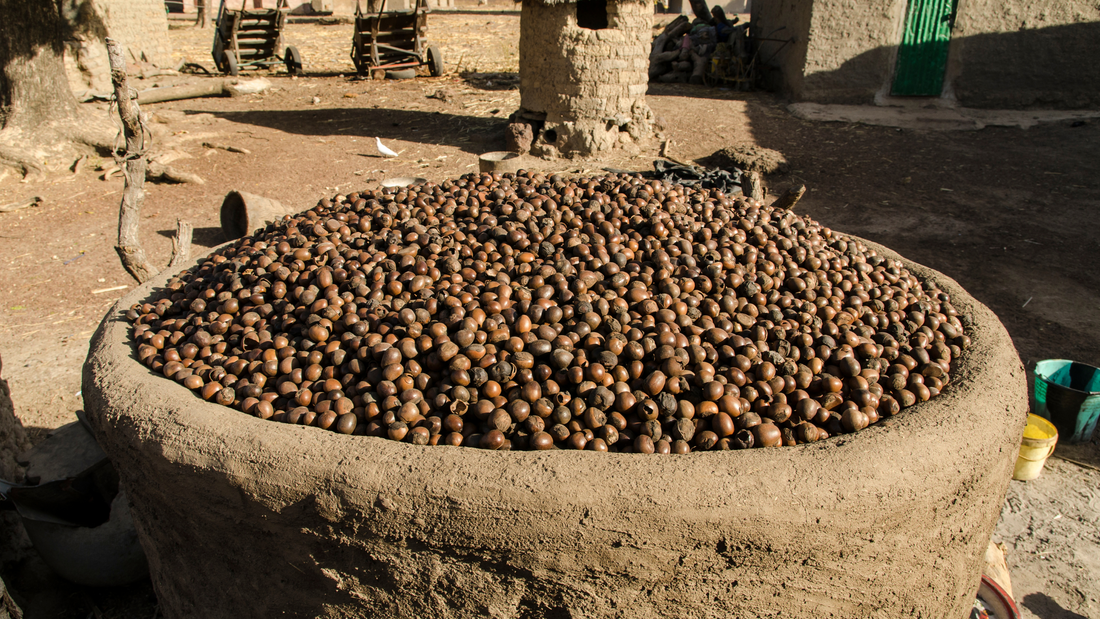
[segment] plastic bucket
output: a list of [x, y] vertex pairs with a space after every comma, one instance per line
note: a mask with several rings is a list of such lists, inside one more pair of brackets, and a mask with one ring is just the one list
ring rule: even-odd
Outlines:
[[1036, 405], [1033, 410], [1037, 414], [1051, 421], [1066, 441], [1073, 443], [1089, 441], [1100, 418], [1100, 368], [1086, 364], [1062, 359], [1038, 361], [1035, 371], [1036, 376], [1034, 394]]
[[983, 575], [980, 584], [973, 612], [969, 617], [994, 617], [998, 619], [1020, 619], [1021, 616], [1019, 610], [1011, 596], [998, 584], [990, 577]]
[[483, 173], [514, 173], [519, 170], [521, 160], [519, 154], [506, 151], [497, 151], [483, 154], [479, 156], [479, 170]]
[[1012, 479], [1024, 481], [1034, 479], [1039, 476], [1047, 459], [1054, 451], [1058, 436], [1058, 431], [1049, 421], [1034, 414], [1029, 413]]

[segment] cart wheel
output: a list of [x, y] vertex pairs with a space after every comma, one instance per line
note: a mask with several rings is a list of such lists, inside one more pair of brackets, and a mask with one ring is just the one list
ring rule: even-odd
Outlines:
[[300, 54], [294, 46], [287, 46], [284, 55], [284, 59], [289, 75], [295, 75], [301, 73], [303, 67]]
[[426, 56], [431, 76], [436, 77], [443, 75], [444, 71], [443, 61], [441, 53], [437, 47], [433, 46], [428, 46], [426, 52]]
[[224, 72], [228, 75], [233, 76], [237, 76], [239, 72], [237, 62], [235, 56], [229, 53], [223, 53], [223, 60]]
[[215, 36], [214, 46], [212, 51], [212, 55], [216, 68], [218, 72], [225, 72], [225, 66], [224, 62], [225, 54], [224, 46], [219, 36]]

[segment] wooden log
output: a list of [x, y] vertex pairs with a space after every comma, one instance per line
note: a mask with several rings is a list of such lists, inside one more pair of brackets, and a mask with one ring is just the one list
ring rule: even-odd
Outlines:
[[[112, 81], [126, 144], [126, 150], [121, 156], [125, 163], [123, 168], [125, 184], [120, 208], [118, 238], [116, 250], [125, 269], [141, 284], [158, 272], [149, 263], [139, 239], [140, 212], [144, 197], [143, 187], [148, 169], [147, 165], [145, 137], [150, 132], [144, 127], [136, 97], [132, 95], [128, 83], [125, 58], [117, 41], [107, 37], [106, 41]], [[177, 233], [173, 238], [173, 263], [186, 261], [189, 257], [192, 232], [191, 224], [177, 221]], [[154, 173], [156, 166], [168, 169], [160, 164], [154, 164]], [[190, 175], [202, 183], [197, 176]]]
[[656, 37], [651, 47], [649, 75], [651, 82], [668, 71], [667, 63], [675, 58], [679, 53], [679, 48], [666, 52], [665, 48], [669, 42], [677, 40], [691, 29], [691, 23], [686, 16], [681, 15], [667, 25], [660, 35]]
[[996, 544], [991, 540], [987, 548], [985, 555], [985, 561], [986, 565], [982, 573], [993, 580], [1004, 589], [1007, 594], [1014, 599], [1010, 575], [1008, 570], [1006, 558], [1002, 545]]
[[144, 198], [143, 186], [146, 172], [146, 160], [144, 154], [144, 132], [141, 127], [140, 114], [137, 102], [131, 97], [122, 47], [113, 39], [107, 37], [106, 42], [112, 82], [127, 148], [123, 154], [125, 184], [120, 209], [118, 235], [116, 250], [125, 269], [141, 284], [157, 272], [149, 263], [139, 240], [140, 209]]
[[42, 198], [37, 196], [26, 202], [19, 202], [0, 206], [0, 213], [8, 213], [27, 208], [39, 206], [42, 202]]
[[713, 18], [710, 10], [705, 0], [690, 0], [690, 4], [692, 11], [696, 18], [708, 25], [713, 25]]
[[689, 79], [690, 83], [695, 84], [703, 84], [706, 67], [710, 59], [709, 55], [699, 53], [693, 48], [690, 53], [693, 65], [691, 75]]
[[754, 200], [762, 202], [766, 195], [766, 191], [763, 185], [762, 180], [758, 172], [752, 171], [747, 171], [742, 174], [741, 181], [742, 190], [744, 195]]
[[155, 162], [149, 162], [147, 167], [146, 180], [167, 182], [174, 183], [179, 183], [206, 184], [202, 178], [195, 174], [178, 170], [166, 165]]
[[139, 92], [137, 102], [141, 104], [146, 104], [211, 96], [224, 96], [225, 92], [223, 80], [217, 80], [208, 83], [160, 88], [147, 89]]
[[649, 77], [651, 81], [666, 73], [670, 70], [672, 61], [679, 57], [681, 51], [675, 50], [656, 54], [651, 57], [651, 61], [649, 69]]
[[806, 187], [803, 183], [789, 189], [772, 204], [772, 207], [778, 210], [791, 210], [806, 192]]
[[191, 224], [177, 218], [177, 227], [176, 232], [172, 239], [173, 247], [172, 256], [167, 266], [168, 269], [175, 269], [183, 267], [190, 259], [192, 235], [193, 235], [193, 228]]

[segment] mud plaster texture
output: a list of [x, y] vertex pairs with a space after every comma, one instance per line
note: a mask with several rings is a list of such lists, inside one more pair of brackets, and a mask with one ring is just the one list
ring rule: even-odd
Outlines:
[[[1089, 0], [959, 0], [950, 47], [942, 97], [967, 107], [990, 108], [1021, 108], [1044, 107], [1075, 109], [1100, 107], [1100, 64], [1065, 60], [1095, 58], [1100, 52], [1100, 6]], [[762, 43], [761, 58], [772, 58], [768, 84], [799, 101], [839, 104], [868, 104], [889, 93], [894, 74], [897, 48], [903, 37], [907, 0], [814, 0], [810, 2], [757, 2], [751, 7], [753, 28], [769, 38], [796, 40], [782, 48], [777, 42]]]
[[648, 83], [649, 50], [651, 42], [652, 3], [629, 0], [610, 0], [607, 4], [608, 28], [596, 30], [577, 26], [577, 3], [546, 4], [538, 0], [525, 0], [522, 6], [519, 49], [520, 63], [521, 116], [546, 120], [532, 148], [533, 154], [549, 158], [581, 156], [585, 157], [614, 150], [632, 153], [647, 145], [653, 134], [653, 115], [645, 100]]
[[11, 481], [22, 481], [22, 469], [17, 462], [17, 456], [31, 447], [21, 423], [14, 413], [14, 408], [8, 383], [2, 377], [2, 360], [0, 360], [0, 479]]
[[76, 94], [88, 90], [98, 93], [107, 92], [111, 89], [110, 69], [104, 38], [110, 37], [120, 42], [126, 51], [128, 64], [145, 63], [166, 68], [172, 66], [172, 48], [168, 33], [168, 21], [162, 0], [64, 0], [59, 3], [66, 19], [74, 29], [73, 37], [66, 42], [65, 64], [70, 86]]
[[[973, 343], [941, 396], [862, 432], [796, 447], [664, 456], [575, 452], [493, 452], [465, 448], [427, 447], [268, 422], [199, 399], [135, 361], [123, 311], [165, 282], [166, 273], [121, 299], [94, 334], [84, 372], [85, 408], [132, 501], [132, 514], [148, 557], [161, 611], [165, 617], [603, 617], [890, 617], [964, 618], [973, 601], [986, 547], [1004, 501], [1027, 411], [1025, 375], [1007, 332], [993, 314], [944, 275], [910, 263], [917, 277], [935, 280], [969, 319]], [[888, 257], [897, 254], [868, 243]]]
[[[31, 447], [23, 425], [15, 414], [9, 385], [2, 377], [2, 359], [0, 359], [0, 479], [12, 482], [23, 482], [25, 471], [18, 463], [18, 456]], [[0, 565], [25, 558], [30, 551], [30, 543], [24, 531], [18, 515], [13, 511], [2, 511], [0, 515], [0, 530], [6, 531], [0, 538]], [[2, 581], [0, 581], [0, 619], [4, 619], [6, 606], [10, 599]], [[10, 616], [17, 617], [22, 615], [15, 614]]]

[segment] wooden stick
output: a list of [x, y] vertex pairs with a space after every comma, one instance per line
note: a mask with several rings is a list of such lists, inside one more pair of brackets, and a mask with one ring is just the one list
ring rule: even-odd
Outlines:
[[1083, 462], [1056, 454], [1052, 454], [1052, 457], [1057, 458], [1084, 468], [1093, 470], [1100, 471], [1100, 467]]
[[251, 154], [251, 151], [247, 149], [230, 145], [226, 145], [209, 142], [203, 142], [203, 146], [207, 148], [225, 150], [229, 152], [244, 154]]
[[39, 206], [43, 200], [39, 197], [36, 197], [28, 202], [22, 203], [16, 203], [0, 206], [0, 213], [8, 213], [27, 208]]
[[169, 166], [154, 162], [149, 162], [148, 166], [146, 179], [153, 181], [162, 181], [174, 183], [182, 183], [205, 184], [205, 182], [202, 178], [195, 174], [175, 169]]
[[806, 186], [802, 184], [795, 187], [790, 188], [770, 206], [778, 210], [791, 210], [806, 192]]
[[224, 83], [223, 79], [204, 84], [146, 89], [138, 93], [138, 103], [147, 104], [212, 96], [221, 96], [225, 94]]
[[147, 281], [157, 271], [151, 267], [140, 243], [138, 232], [141, 208], [144, 197], [143, 187], [146, 171], [146, 160], [144, 154], [144, 139], [140, 121], [140, 111], [136, 102], [132, 99], [128, 82], [125, 58], [121, 47], [117, 41], [107, 37], [106, 42], [112, 81], [126, 143], [124, 174], [125, 184], [120, 209], [118, 235], [116, 250], [125, 269], [140, 283]]
[[744, 195], [754, 200], [762, 202], [766, 196], [766, 192], [759, 173], [752, 171], [747, 171], [742, 174], [741, 181], [742, 189]]
[[173, 253], [167, 268], [170, 269], [175, 269], [179, 268], [190, 259], [191, 244], [193, 228], [191, 224], [177, 218], [177, 225], [176, 232], [172, 239], [173, 245]]

